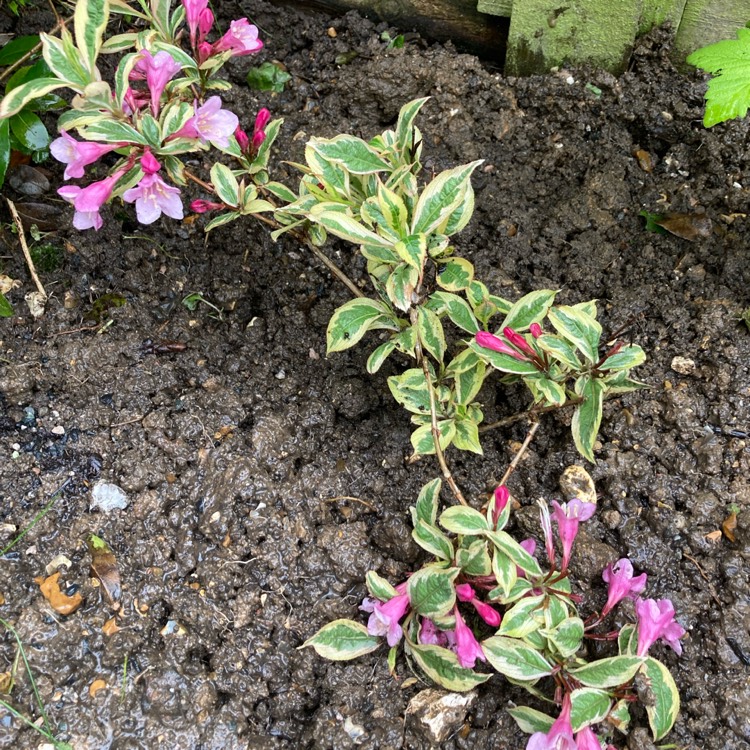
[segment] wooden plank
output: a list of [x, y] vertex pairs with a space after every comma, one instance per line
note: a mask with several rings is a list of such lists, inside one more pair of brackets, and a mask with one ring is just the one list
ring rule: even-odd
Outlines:
[[478, 13], [475, 0], [286, 0], [286, 4], [296, 7], [308, 7], [340, 14], [354, 9], [359, 11], [362, 15], [391, 23], [403, 31], [416, 30], [428, 38], [443, 41], [451, 40], [461, 49], [498, 61], [504, 58], [507, 22], [486, 14]]
[[684, 65], [685, 58], [695, 50], [720, 40], [736, 38], [736, 31], [750, 21], [750, 2], [746, 0], [687, 0], [674, 44], [673, 56], [676, 63]]
[[514, 0], [509, 33], [506, 72], [511, 75], [527, 75], [546, 72], [553, 66], [589, 64], [619, 74], [625, 70], [631, 53], [642, 13], [642, 0]]
[[675, 32], [679, 26], [687, 0], [644, 0], [641, 20], [639, 28], [639, 35], [645, 34], [654, 28], [659, 26], [667, 22], [671, 24]]
[[512, 15], [513, 0], [479, 0], [477, 7], [478, 12], [499, 16], [508, 17]]

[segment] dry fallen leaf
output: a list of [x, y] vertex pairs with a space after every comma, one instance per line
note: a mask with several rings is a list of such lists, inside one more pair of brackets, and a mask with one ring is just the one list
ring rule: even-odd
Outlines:
[[47, 297], [38, 291], [36, 292], [30, 292], [25, 295], [25, 301], [33, 318], [39, 318], [44, 314]]
[[715, 544], [719, 542], [723, 533], [719, 530], [714, 531], [706, 534], [705, 537], [708, 541]]
[[7, 294], [15, 288], [21, 286], [21, 281], [13, 279], [6, 275], [0, 273], [0, 294]]
[[734, 543], [736, 540], [734, 532], [736, 531], [737, 525], [737, 513], [732, 513], [723, 521], [722, 527], [724, 534], [729, 540], [729, 541]]
[[704, 213], [690, 214], [670, 214], [659, 220], [653, 222], [668, 232], [683, 239], [690, 241], [711, 236], [712, 230], [712, 223], [710, 218]]
[[651, 173], [654, 168], [654, 161], [653, 157], [649, 152], [642, 149], [637, 149], [634, 153], [640, 168], [647, 173]]
[[90, 574], [99, 581], [107, 599], [111, 606], [119, 609], [119, 601], [121, 594], [121, 581], [115, 555], [104, 540], [94, 534], [90, 534], [87, 539], [87, 543], [92, 559]]
[[55, 611], [62, 615], [68, 615], [73, 613], [80, 607], [83, 602], [83, 597], [77, 590], [73, 595], [69, 596], [60, 590], [60, 573], [59, 571], [46, 578], [40, 577], [36, 578], [35, 582], [39, 584], [41, 592]]
[[99, 691], [107, 688], [107, 683], [102, 679], [100, 678], [93, 681], [89, 688], [89, 694], [93, 699]]
[[102, 628], [102, 632], [107, 636], [113, 635], [121, 630], [117, 624], [115, 616], [107, 620]]
[[7, 671], [0, 674], [0, 694], [7, 695], [11, 693], [14, 683], [14, 676], [12, 671]]

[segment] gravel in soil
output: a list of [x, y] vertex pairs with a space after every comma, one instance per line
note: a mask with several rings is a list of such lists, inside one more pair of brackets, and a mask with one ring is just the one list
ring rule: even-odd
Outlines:
[[[321, 625], [337, 617], [357, 617], [368, 568], [398, 582], [419, 562], [405, 510], [437, 469], [429, 459], [408, 467], [410, 420], [390, 398], [385, 379], [405, 364], [394, 360], [371, 378], [363, 367], [375, 336], [355, 350], [325, 358], [325, 324], [349, 293], [293, 241], [272, 242], [261, 226], [235, 223], [204, 237], [199, 221], [138, 227], [129, 208], [111, 206], [99, 234], [74, 232], [67, 210], [48, 240], [65, 251], [42, 278], [51, 295], [45, 316], [32, 320], [21, 296], [31, 289], [15, 239], [6, 232], [2, 272], [24, 280], [25, 288], [9, 293], [17, 315], [0, 323], [0, 523], [7, 540], [30, 523], [56, 489], [67, 481], [51, 509], [0, 564], [0, 616], [17, 627], [57, 736], [85, 750], [177, 748], [423, 748], [431, 743], [403, 716], [420, 684], [404, 688], [388, 674], [383, 653], [335, 665], [297, 647]], [[576, 69], [523, 80], [507, 79], [449, 46], [416, 42], [388, 50], [378, 27], [354, 14], [335, 19], [262, 3], [221, 6], [225, 17], [248, 15], [262, 27], [267, 45], [261, 56], [232, 62], [236, 87], [226, 98], [248, 123], [260, 105], [285, 118], [277, 159], [301, 162], [306, 137], [349, 132], [367, 137], [392, 124], [402, 103], [417, 96], [432, 96], [420, 119], [427, 173], [479, 158], [475, 218], [455, 243], [494, 292], [514, 299], [536, 288], [559, 288], [561, 303], [597, 298], [605, 331], [625, 329], [650, 357], [638, 373], [651, 389], [607, 403], [593, 468], [601, 510], [578, 537], [576, 574], [592, 610], [606, 599], [600, 572], [606, 563], [627, 555], [649, 578], [649, 596], [672, 598], [687, 634], [683, 657], [658, 649], [679, 685], [684, 708], [669, 741], [682, 749], [737, 750], [750, 747], [750, 450], [750, 333], [737, 317], [750, 303], [749, 222], [750, 120], [702, 129], [703, 80], [674, 72], [662, 34], [642, 41], [625, 76]], [[558, 478], [576, 456], [565, 412], [545, 416], [536, 440], [510, 482], [523, 507], [514, 521], [517, 532], [538, 534], [534, 502], [559, 497]], [[503, 709], [526, 697], [497, 678], [487, 683], [444, 748], [522, 748], [526, 740]], [[484, 435], [485, 458], [448, 454], [465, 493], [475, 499], [495, 486], [525, 433], [522, 423]], [[111, 604], [92, 583], [86, 539], [92, 532], [106, 541], [116, 557], [123, 592], [113, 633]], [[694, 241], [644, 230], [640, 210], [708, 215], [714, 230]], [[63, 592], [83, 594], [83, 605], [66, 617], [53, 612], [33, 580], [60, 554], [69, 558], [60, 579]], [[241, 86], [247, 67], [264, 59], [282, 59], [293, 79], [281, 95], [256, 94]], [[527, 405], [526, 394], [491, 382], [480, 395], [489, 422], [517, 412]], [[0, 718], [0, 748], [38, 748], [41, 737], [5, 713]], [[351, 248], [334, 241], [325, 249], [354, 280], [365, 283], [365, 267]], [[96, 334], [84, 316], [105, 295], [120, 302], [102, 312], [112, 325]], [[11, 700], [30, 717], [39, 715], [28, 681], [20, 676]], [[224, 311], [220, 320], [204, 305], [191, 312], [180, 301], [195, 291]], [[96, 483], [116, 484], [115, 504], [91, 504]], [[7, 632], [0, 642], [0, 672], [11, 668], [16, 646]], [[739, 509], [735, 540], [717, 534], [733, 504]], [[633, 749], [654, 747], [640, 729], [619, 743]], [[292, 183], [294, 170], [281, 164], [278, 179]], [[358, 53], [347, 65], [336, 64], [339, 54]], [[62, 177], [52, 166], [52, 189]]]

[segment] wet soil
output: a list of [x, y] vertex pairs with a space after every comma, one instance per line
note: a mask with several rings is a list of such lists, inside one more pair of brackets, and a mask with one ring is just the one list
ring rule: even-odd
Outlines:
[[[61, 248], [61, 262], [41, 277], [51, 296], [45, 316], [33, 321], [22, 298], [32, 287], [14, 237], [6, 231], [1, 270], [25, 283], [9, 295], [17, 314], [0, 322], [0, 522], [7, 541], [29, 525], [58, 487], [70, 479], [46, 515], [0, 562], [0, 617], [17, 627], [58, 737], [81, 749], [424, 748], [430, 743], [404, 720], [407, 703], [424, 686], [391, 679], [381, 652], [350, 663], [328, 663], [298, 646], [319, 627], [335, 617], [356, 617], [368, 568], [398, 582], [419, 563], [405, 510], [437, 469], [429, 459], [408, 467], [410, 421], [389, 396], [385, 378], [405, 365], [396, 359], [371, 378], [363, 366], [372, 344], [325, 359], [325, 327], [333, 310], [348, 299], [348, 291], [292, 240], [273, 243], [262, 226], [235, 223], [204, 237], [200, 221], [138, 227], [129, 207], [111, 206], [99, 234], [75, 232], [66, 209], [49, 241]], [[705, 129], [701, 126], [703, 81], [674, 72], [661, 34], [644, 41], [621, 79], [593, 71], [564, 71], [548, 76], [512, 81], [448, 46], [416, 41], [392, 51], [380, 40], [381, 28], [352, 14], [336, 19], [264, 4], [225, 4], [227, 17], [249, 15], [262, 27], [267, 46], [261, 57], [282, 60], [294, 77], [282, 95], [256, 94], [239, 86], [226, 98], [247, 120], [261, 105], [286, 118], [277, 157], [301, 162], [305, 137], [350, 132], [368, 137], [393, 123], [401, 104], [415, 96], [432, 96], [421, 117], [427, 173], [480, 157], [475, 218], [455, 243], [494, 292], [513, 299], [536, 288], [557, 288], [565, 304], [597, 297], [605, 331], [626, 330], [650, 357], [638, 373], [652, 388], [607, 403], [593, 473], [602, 509], [579, 536], [577, 577], [591, 610], [604, 603], [603, 565], [625, 555], [649, 575], [649, 596], [672, 598], [686, 634], [683, 657], [657, 649], [676, 677], [684, 707], [670, 740], [682, 749], [737, 750], [750, 747], [750, 334], [737, 315], [750, 304], [750, 243], [747, 230], [750, 177], [750, 120]], [[559, 496], [558, 477], [577, 457], [564, 411], [548, 416], [510, 484], [522, 507], [514, 522], [519, 533], [538, 533], [533, 503]], [[446, 749], [523, 748], [526, 741], [503, 709], [526, 698], [496, 677], [483, 687], [463, 726], [443, 745]], [[498, 482], [527, 428], [520, 423], [484, 434], [485, 458], [448, 453], [457, 478], [475, 502]], [[91, 580], [85, 538], [92, 531], [107, 541], [118, 559], [123, 591], [118, 633], [101, 630], [115, 613]], [[61, 553], [70, 560], [61, 580], [85, 595], [84, 606], [66, 618], [50, 610], [34, 580]], [[714, 231], [695, 241], [646, 232], [640, 211], [707, 213]], [[524, 410], [527, 395], [491, 381], [480, 395], [489, 422]], [[0, 711], [0, 748], [38, 748], [39, 735]], [[91, 487], [101, 479], [120, 485], [130, 505], [107, 513], [92, 507]], [[353, 279], [365, 285], [364, 267], [351, 248], [333, 241], [325, 250]], [[113, 323], [100, 332], [85, 314], [103, 294], [120, 295], [126, 303], [104, 313]], [[28, 716], [39, 716], [28, 681], [20, 676], [10, 700]], [[180, 301], [194, 291], [224, 310], [221, 320], [205, 305], [191, 312]], [[0, 638], [0, 673], [11, 668], [16, 646], [7, 632]], [[739, 511], [734, 543], [718, 534], [734, 503]], [[184, 342], [184, 351], [163, 351], [145, 340]], [[652, 748], [639, 731], [618, 747]], [[652, 155], [653, 170], [646, 173], [633, 153], [640, 149]], [[248, 58], [233, 64], [233, 79], [241, 85]], [[350, 50], [360, 54], [344, 66], [335, 59]], [[278, 178], [292, 182], [293, 169], [281, 165]], [[62, 178], [51, 166], [53, 189]]]

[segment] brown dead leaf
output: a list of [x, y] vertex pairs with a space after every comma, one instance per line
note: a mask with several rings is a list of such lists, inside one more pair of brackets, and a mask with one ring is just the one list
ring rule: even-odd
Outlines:
[[723, 533], [719, 530], [715, 530], [705, 535], [705, 539], [710, 542], [715, 544], [719, 542]]
[[102, 679], [100, 678], [93, 681], [89, 688], [89, 694], [93, 699], [99, 691], [107, 688], [107, 683]]
[[59, 571], [46, 578], [41, 577], [35, 578], [35, 582], [39, 584], [41, 592], [55, 611], [62, 615], [68, 615], [73, 613], [80, 607], [83, 602], [83, 596], [77, 591], [70, 597], [60, 589], [60, 573]]
[[7, 294], [14, 289], [22, 285], [19, 280], [15, 280], [4, 274], [0, 274], [0, 294]]
[[637, 149], [633, 154], [637, 160], [640, 168], [647, 173], [651, 173], [654, 168], [654, 160], [652, 155], [648, 151], [641, 149]]
[[704, 213], [689, 214], [677, 213], [672, 213], [659, 220], [653, 222], [670, 233], [683, 239], [690, 241], [694, 241], [700, 238], [706, 238], [711, 235], [713, 226], [710, 218]]
[[15, 681], [14, 676], [12, 671], [7, 671], [0, 674], [0, 694], [5, 695], [9, 695], [11, 692]]
[[117, 624], [115, 616], [106, 621], [102, 628], [102, 632], [107, 636], [111, 636], [120, 631], [121, 629]]
[[90, 574], [99, 581], [109, 603], [112, 607], [119, 608], [119, 601], [121, 594], [121, 582], [116, 559], [114, 554], [106, 542], [94, 534], [90, 534], [87, 538], [87, 543], [92, 559]]
[[734, 533], [737, 527], [737, 513], [732, 513], [723, 521], [722, 527], [724, 534], [730, 542], [735, 542], [736, 538]]

